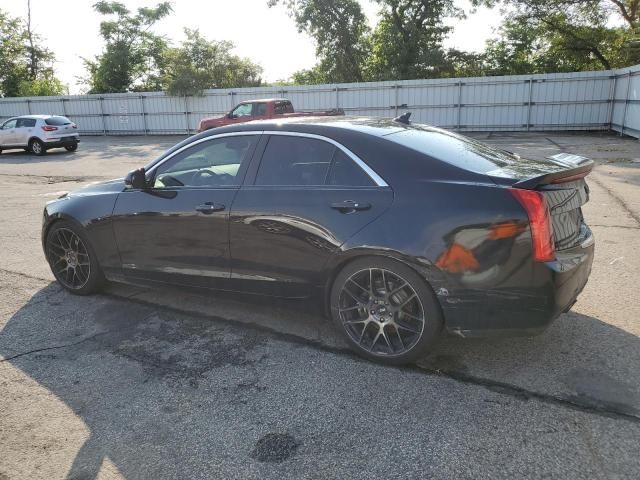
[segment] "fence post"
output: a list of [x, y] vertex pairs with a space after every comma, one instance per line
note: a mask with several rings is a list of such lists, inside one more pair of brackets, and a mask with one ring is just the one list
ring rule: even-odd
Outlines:
[[147, 123], [145, 107], [144, 102], [144, 95], [140, 95], [141, 111], [143, 121], [144, 135], [146, 136], [148, 133]]
[[527, 115], [526, 130], [530, 132], [531, 116], [532, 96], [533, 80], [531, 77], [528, 82], [529, 82], [528, 100]]
[[395, 106], [395, 113], [394, 117], [397, 117], [399, 113], [399, 86], [397, 82], [396, 82], [394, 86], [395, 90], [395, 98], [394, 102]]
[[31, 100], [29, 99], [27, 99], [26, 104], [27, 102], [28, 113], [30, 114], [32, 113], [31, 106]]
[[608, 116], [609, 130], [613, 130], [613, 119], [615, 107], [616, 99], [615, 97], [617, 81], [618, 76], [614, 74], [612, 78], [613, 80], [611, 83], [609, 98], [609, 107]]
[[338, 109], [340, 108], [339, 99], [339, 88], [336, 84], [335, 90], [336, 94], [335, 98], [336, 106], [335, 108]]
[[629, 101], [629, 95], [631, 80], [631, 71], [629, 71], [628, 74], [628, 79], [625, 97], [625, 102], [624, 106], [620, 136], [624, 136], [624, 131], [626, 120], [627, 109]]
[[458, 82], [458, 88], [457, 109], [457, 120], [456, 122], [457, 126], [457, 130], [461, 131], [461, 123], [462, 93], [463, 82], [460, 79]]
[[188, 103], [188, 99], [187, 95], [184, 96], [185, 114], [186, 132], [188, 136], [190, 133], [189, 116]]
[[99, 100], [100, 100], [99, 105], [100, 103], [100, 115], [102, 120], [103, 130], [103, 135], [106, 136], [107, 134], [106, 124], [106, 120], [104, 110], [104, 97], [100, 97]]

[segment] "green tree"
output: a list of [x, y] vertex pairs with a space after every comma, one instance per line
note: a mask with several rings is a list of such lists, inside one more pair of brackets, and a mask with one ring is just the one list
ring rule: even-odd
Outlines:
[[54, 59], [52, 52], [42, 46], [40, 37], [31, 31], [30, 22], [25, 23], [20, 18], [13, 18], [0, 10], [0, 96], [12, 97], [17, 96], [58, 95], [66, 92], [66, 87], [55, 77], [52, 66]]
[[488, 72], [501, 74], [518, 73], [535, 73], [616, 68], [640, 62], [640, 58], [637, 39], [640, 0], [474, 0], [475, 4], [494, 6], [500, 3], [512, 7], [500, 30], [501, 37], [489, 43], [487, 49]]
[[226, 41], [211, 41], [206, 39], [196, 30], [185, 29], [186, 39], [180, 47], [167, 49], [163, 60], [164, 70], [162, 82], [169, 94], [177, 95], [196, 95], [209, 88], [253, 87], [261, 85], [261, 78], [262, 68], [250, 60], [232, 54], [233, 43]]
[[285, 5], [294, 19], [299, 31], [309, 34], [315, 41], [318, 64], [312, 69], [294, 73], [293, 79], [303, 80], [312, 83], [330, 83], [359, 82], [364, 80], [364, 65], [369, 53], [368, 35], [369, 31], [366, 19], [358, 0], [269, 0], [270, 7], [280, 3]]
[[464, 13], [454, 6], [453, 0], [376, 0], [381, 6], [380, 19], [371, 37], [372, 53], [367, 66], [367, 74], [370, 79], [379, 80], [428, 78], [450, 75], [452, 67], [441, 44], [452, 28], [442, 24], [445, 17], [460, 17]]
[[89, 93], [108, 93], [149, 90], [158, 90], [162, 87], [161, 80], [164, 66], [163, 61], [168, 46], [165, 38], [150, 31], [151, 27], [171, 13], [172, 9], [170, 2], [162, 2], [153, 7], [139, 8], [135, 14], [131, 13], [123, 3], [112, 1], [98, 1], [93, 7], [99, 13], [113, 18], [100, 22], [100, 33], [105, 41], [104, 52], [93, 59], [84, 59], [88, 75], [83, 81], [89, 85]]

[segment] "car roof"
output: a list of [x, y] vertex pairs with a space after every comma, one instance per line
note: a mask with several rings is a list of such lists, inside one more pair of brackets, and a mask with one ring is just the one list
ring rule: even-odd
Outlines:
[[16, 119], [20, 118], [39, 119], [47, 119], [52, 117], [56, 117], [63, 116], [65, 115], [52, 115], [32, 114], [34, 115], [30, 114], [28, 115], [24, 115], [15, 117], [11, 117]]
[[[325, 132], [332, 130], [348, 131], [367, 134], [380, 137], [404, 130], [413, 128], [411, 124], [407, 125], [392, 120], [377, 117], [355, 116], [307, 116], [303, 117], [296, 117], [254, 121], [215, 128], [207, 131], [211, 136], [227, 132], [259, 130], [270, 131], [290, 131], [308, 133], [317, 133], [321, 130]], [[425, 125], [421, 125], [422, 128], [429, 127]]]
[[265, 102], [270, 102], [283, 101], [290, 102], [290, 100], [285, 98], [264, 98], [260, 99], [256, 99], [246, 100], [239, 103], [240, 104], [252, 103]]

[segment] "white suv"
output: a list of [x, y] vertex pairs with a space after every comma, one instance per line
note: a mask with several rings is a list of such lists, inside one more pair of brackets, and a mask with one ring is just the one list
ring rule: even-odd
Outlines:
[[3, 150], [20, 148], [38, 155], [44, 155], [48, 149], [62, 147], [71, 152], [75, 151], [80, 141], [77, 131], [77, 125], [64, 116], [40, 115], [26, 115], [11, 118], [3, 123], [0, 129], [0, 154]]

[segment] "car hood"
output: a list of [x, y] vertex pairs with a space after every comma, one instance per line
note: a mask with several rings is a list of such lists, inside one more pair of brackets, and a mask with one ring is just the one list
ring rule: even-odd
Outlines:
[[101, 182], [93, 182], [79, 189], [66, 193], [59, 198], [63, 198], [67, 196], [79, 196], [109, 193], [118, 193], [125, 189], [124, 178], [119, 178]]

